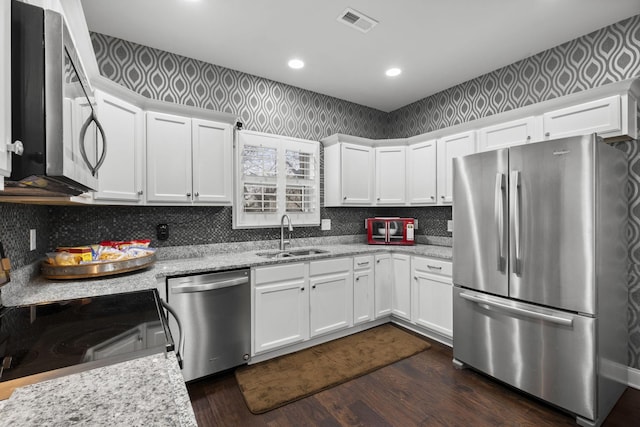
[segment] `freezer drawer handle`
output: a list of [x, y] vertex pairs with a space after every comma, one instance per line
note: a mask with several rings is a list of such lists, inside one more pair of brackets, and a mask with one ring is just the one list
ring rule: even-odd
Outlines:
[[171, 287], [171, 293], [174, 294], [182, 293], [203, 292], [218, 289], [239, 285], [249, 283], [249, 277], [240, 277], [242, 278], [237, 278], [200, 284], [196, 284], [188, 283], [176, 286]]
[[528, 317], [546, 321], [565, 326], [572, 326], [573, 319], [564, 317], [551, 315], [528, 310], [521, 308], [515, 307], [486, 299], [484, 298], [469, 294], [462, 293], [459, 295], [463, 298], [481, 305], [484, 309], [496, 308], [515, 314], [519, 314]]
[[497, 263], [497, 270], [501, 272], [503, 271], [506, 265], [504, 253], [504, 202], [505, 180], [504, 174], [500, 173], [496, 173], [495, 192], [495, 220], [497, 231], [497, 248], [498, 252]]

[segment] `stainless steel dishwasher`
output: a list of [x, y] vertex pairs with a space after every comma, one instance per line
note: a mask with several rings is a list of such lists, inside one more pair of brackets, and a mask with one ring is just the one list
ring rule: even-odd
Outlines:
[[[183, 365], [182, 371], [185, 381], [192, 380], [246, 363], [249, 358], [250, 348], [250, 270], [245, 269], [198, 275], [171, 278], [167, 279], [167, 302], [181, 319], [184, 337], [184, 348], [182, 353]], [[177, 324], [170, 318], [170, 328], [173, 334], [178, 334]]]

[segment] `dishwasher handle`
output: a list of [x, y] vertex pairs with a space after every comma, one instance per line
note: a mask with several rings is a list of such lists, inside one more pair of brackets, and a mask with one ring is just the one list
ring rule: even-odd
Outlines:
[[176, 321], [177, 325], [178, 325], [179, 337], [178, 347], [176, 351], [176, 355], [180, 369], [184, 368], [183, 367], [183, 360], [182, 355], [184, 354], [185, 338], [181, 322], [177, 314], [164, 300], [160, 299], [161, 305], [173, 316]]
[[244, 276], [237, 278], [225, 280], [202, 283], [185, 282], [185, 283], [171, 286], [170, 291], [173, 294], [184, 293], [203, 292], [249, 283], [249, 277]]

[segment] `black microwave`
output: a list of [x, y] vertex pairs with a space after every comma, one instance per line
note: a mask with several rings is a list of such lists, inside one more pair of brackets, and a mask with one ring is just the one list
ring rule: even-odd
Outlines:
[[53, 11], [13, 0], [12, 5], [11, 53], [12, 81], [12, 140], [21, 142], [23, 149], [22, 155], [12, 155], [12, 172], [7, 186], [22, 189], [36, 188], [66, 195], [77, 195], [97, 188], [97, 172], [106, 154], [106, 141], [95, 111], [95, 102], [89, 85], [80, 63], [72, 38], [62, 15]]

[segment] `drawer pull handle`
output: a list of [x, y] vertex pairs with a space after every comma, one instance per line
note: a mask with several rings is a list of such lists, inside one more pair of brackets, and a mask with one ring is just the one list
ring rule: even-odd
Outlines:
[[427, 265], [429, 269], [438, 270], [442, 270], [442, 267], [439, 266]]

